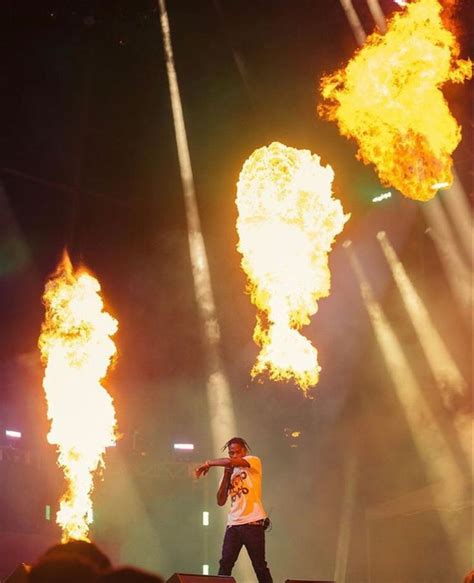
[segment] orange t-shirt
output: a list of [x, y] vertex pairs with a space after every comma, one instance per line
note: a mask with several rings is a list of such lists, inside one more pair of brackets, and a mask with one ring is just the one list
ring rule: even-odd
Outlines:
[[244, 524], [266, 518], [266, 514], [263, 507], [261, 499], [262, 467], [260, 459], [256, 456], [244, 456], [244, 458], [250, 465], [250, 467], [234, 467], [228, 494], [231, 501], [231, 506], [227, 523], [228, 526]]

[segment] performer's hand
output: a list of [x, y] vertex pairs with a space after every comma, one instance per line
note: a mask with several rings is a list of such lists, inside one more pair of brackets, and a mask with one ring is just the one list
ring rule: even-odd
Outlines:
[[206, 462], [200, 465], [195, 469], [194, 473], [196, 478], [198, 478], [202, 475], [206, 475], [209, 470], [210, 467], [208, 462], [206, 460]]

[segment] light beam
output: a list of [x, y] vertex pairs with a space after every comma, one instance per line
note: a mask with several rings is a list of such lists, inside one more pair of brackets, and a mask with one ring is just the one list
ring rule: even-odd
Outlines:
[[[465, 474], [465, 467], [454, 457], [442, 427], [438, 422], [418, 383], [400, 343], [381, 306], [376, 300], [370, 284], [364, 273], [363, 269], [351, 243], [347, 242], [344, 246], [349, 256], [350, 262], [359, 283], [360, 291], [385, 363], [399, 402], [404, 412], [411, 434], [429, 483], [439, 484], [438, 502], [441, 506], [444, 500], [449, 501], [452, 496], [463, 498], [467, 489], [469, 489], [469, 478]], [[448, 538], [456, 561], [461, 570], [465, 562], [465, 556], [462, 546], [458, 543], [459, 527], [455, 522], [440, 512], [439, 518]]]
[[422, 348], [434, 376], [437, 385], [443, 398], [445, 405], [449, 406], [454, 396], [463, 394], [466, 388], [466, 383], [437, 330], [424, 304], [412, 283], [403, 265], [398, 258], [385, 232], [378, 232], [377, 237], [401, 295], [403, 302], [417, 333]]

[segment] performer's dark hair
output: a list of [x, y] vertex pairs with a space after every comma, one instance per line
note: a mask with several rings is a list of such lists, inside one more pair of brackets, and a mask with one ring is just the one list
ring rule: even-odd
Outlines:
[[234, 443], [238, 444], [243, 447], [248, 451], [251, 451], [250, 447], [246, 441], [246, 440], [240, 437], [233, 437], [223, 446], [222, 451], [226, 450], [230, 445]]

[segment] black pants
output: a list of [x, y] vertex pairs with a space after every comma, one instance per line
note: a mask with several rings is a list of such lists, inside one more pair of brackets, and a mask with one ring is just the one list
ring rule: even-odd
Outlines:
[[243, 546], [246, 548], [256, 574], [259, 583], [274, 583], [265, 559], [265, 534], [264, 527], [260, 525], [244, 524], [227, 527], [223, 543], [222, 552], [222, 557], [220, 561], [219, 575], [231, 575], [232, 569]]

